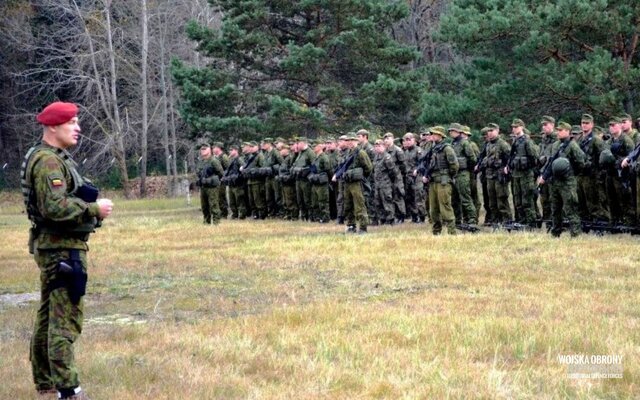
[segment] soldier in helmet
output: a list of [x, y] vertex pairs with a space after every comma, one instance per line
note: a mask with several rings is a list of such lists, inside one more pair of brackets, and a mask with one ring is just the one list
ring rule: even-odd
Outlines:
[[473, 149], [461, 125], [457, 123], [452, 123], [448, 129], [449, 134], [453, 140], [452, 145], [455, 152], [459, 164], [459, 168], [453, 188], [452, 202], [457, 223], [463, 222], [467, 224], [473, 225], [477, 224], [477, 214], [474, 202], [471, 196], [471, 175], [470, 171], [475, 165], [477, 161], [477, 154]]
[[512, 173], [512, 179], [511, 184], [515, 214], [515, 220], [517, 222], [529, 225], [533, 227], [536, 219], [535, 194], [534, 170], [538, 159], [538, 151], [533, 142], [524, 131], [525, 127], [524, 122], [520, 119], [514, 119], [511, 126], [514, 137], [508, 164], [505, 168], [505, 173]]
[[245, 181], [240, 171], [240, 167], [244, 164], [244, 158], [239, 155], [239, 148], [236, 144], [229, 147], [229, 166], [225, 172], [221, 181], [226, 187], [226, 196], [229, 200], [228, 203], [232, 219], [245, 219], [247, 214], [247, 209], [246, 205], [247, 201], [245, 187]]
[[452, 183], [459, 169], [459, 165], [456, 157], [455, 150], [449, 144], [444, 141], [446, 135], [444, 126], [435, 126], [430, 128], [430, 132], [433, 137], [434, 145], [430, 152], [430, 157], [423, 181], [428, 185], [428, 194], [430, 210], [430, 217], [432, 224], [432, 231], [435, 236], [441, 233], [444, 224], [447, 228], [449, 235], [456, 235], [455, 218], [451, 202], [452, 190]]
[[[551, 155], [552, 146], [556, 139], [555, 124], [555, 119], [551, 116], [546, 115], [541, 118], [541, 134], [540, 149], [538, 161], [538, 168], [542, 169]], [[542, 207], [542, 220], [551, 220], [550, 185], [543, 185], [540, 189], [539, 197]]]
[[491, 211], [492, 222], [497, 223], [506, 222], [512, 220], [512, 215], [509, 203], [509, 179], [504, 170], [508, 162], [510, 154], [510, 148], [506, 141], [500, 137], [499, 126], [493, 122], [487, 125], [486, 136], [487, 143], [484, 156], [481, 165], [477, 167], [477, 171], [482, 169], [486, 177], [488, 198]]
[[411, 215], [413, 223], [421, 223], [425, 221], [426, 215], [425, 202], [424, 185], [421, 179], [417, 179], [412, 173], [417, 167], [423, 157], [423, 151], [416, 143], [416, 138], [413, 133], [409, 132], [403, 136], [403, 141], [404, 155], [406, 167], [405, 183], [405, 204], [407, 211]]
[[552, 213], [552, 225], [551, 234], [556, 237], [560, 236], [563, 230], [563, 218], [567, 217], [571, 236], [577, 236], [581, 233], [580, 218], [577, 211], [577, 187], [576, 172], [583, 168], [585, 161], [585, 155], [575, 141], [571, 140], [570, 135], [571, 125], [565, 122], [560, 122], [557, 127], [557, 134], [558, 140], [552, 145], [551, 155], [548, 159], [538, 180], [539, 185], [551, 185], [550, 190]]
[[396, 181], [401, 179], [400, 174], [391, 155], [386, 152], [386, 148], [382, 139], [377, 139], [374, 146], [375, 156], [373, 161], [374, 189], [374, 202], [380, 225], [385, 224], [393, 225], [395, 220], [394, 215], [395, 212], [392, 193]]
[[627, 170], [621, 168], [622, 162], [634, 148], [633, 140], [629, 136], [622, 133], [620, 118], [613, 117], [609, 123], [609, 130], [612, 137], [611, 142], [610, 151], [613, 158], [607, 168], [608, 173], [607, 178], [607, 197], [609, 201], [609, 207], [611, 218], [611, 222], [615, 224], [620, 223], [627, 225], [635, 225], [635, 211], [632, 206], [631, 197], [632, 191], [630, 185], [631, 177]]
[[393, 194], [394, 203], [397, 222], [404, 223], [406, 215], [405, 192], [404, 177], [406, 176], [406, 167], [403, 150], [394, 143], [394, 134], [388, 131], [383, 137], [383, 141], [386, 147], [387, 151], [391, 156], [400, 172], [400, 174], [403, 178], [401, 181], [395, 183]]
[[224, 172], [223, 168], [219, 160], [213, 154], [210, 145], [205, 141], [201, 141], [199, 147], [200, 155], [197, 166], [197, 177], [196, 184], [200, 189], [201, 211], [202, 209], [204, 223], [216, 225], [220, 222], [221, 216], [219, 197], [221, 182], [220, 180]]

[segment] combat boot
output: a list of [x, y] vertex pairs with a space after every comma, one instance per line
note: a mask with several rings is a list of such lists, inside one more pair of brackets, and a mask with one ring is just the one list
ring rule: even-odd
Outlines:
[[92, 400], [88, 396], [85, 391], [80, 388], [82, 387], [78, 387], [74, 389], [67, 389], [58, 391], [58, 399], [79, 400]]
[[39, 400], [53, 400], [58, 398], [57, 393], [58, 393], [56, 389], [54, 388], [50, 388], [52, 389], [37, 390], [37, 397], [35, 397]]
[[348, 225], [346, 231], [344, 232], [348, 234], [351, 233], [356, 233], [356, 226], [354, 225]]

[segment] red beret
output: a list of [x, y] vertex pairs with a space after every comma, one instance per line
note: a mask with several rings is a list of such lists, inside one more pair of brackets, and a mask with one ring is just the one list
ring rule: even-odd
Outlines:
[[39, 123], [43, 125], [52, 126], [60, 125], [67, 122], [78, 115], [78, 108], [74, 103], [54, 102], [44, 108], [42, 112], [38, 114], [36, 118]]

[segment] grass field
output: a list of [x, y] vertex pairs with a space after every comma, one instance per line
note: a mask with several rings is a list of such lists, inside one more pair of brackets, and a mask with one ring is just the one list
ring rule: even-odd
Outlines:
[[[114, 216], [90, 239], [90, 281], [85, 303], [85, 326], [76, 349], [82, 384], [93, 399], [489, 399], [640, 398], [640, 292], [638, 238], [625, 235], [553, 239], [542, 233], [490, 233], [432, 237], [427, 225], [407, 225], [371, 229], [367, 236], [344, 236], [342, 226], [278, 221], [225, 221], [215, 227], [203, 225], [197, 205], [187, 206], [183, 200], [117, 201]], [[30, 399], [34, 395], [27, 352], [37, 302], [15, 302], [16, 295], [38, 292], [38, 271], [26, 248], [28, 224], [18, 205], [3, 204], [0, 210], [0, 355], [0, 399]], [[559, 355], [623, 355], [623, 379], [570, 379]]]

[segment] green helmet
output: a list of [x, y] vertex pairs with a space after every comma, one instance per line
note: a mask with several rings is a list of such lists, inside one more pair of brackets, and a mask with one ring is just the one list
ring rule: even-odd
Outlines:
[[599, 163], [602, 167], [607, 168], [614, 166], [616, 161], [610, 149], [605, 149], [600, 153], [599, 162]]
[[562, 180], [566, 180], [568, 178], [572, 175], [572, 168], [570, 162], [566, 157], [560, 157], [553, 161], [551, 166], [554, 179]]

